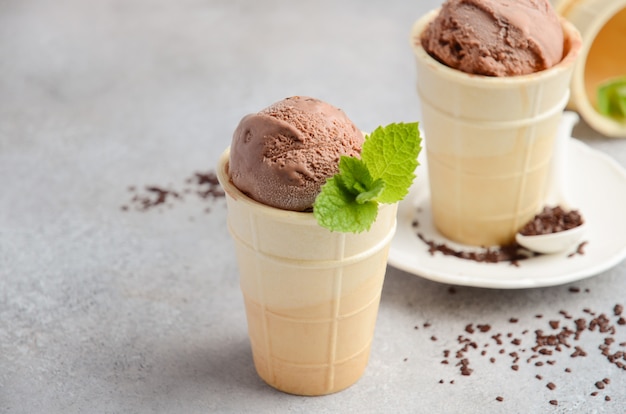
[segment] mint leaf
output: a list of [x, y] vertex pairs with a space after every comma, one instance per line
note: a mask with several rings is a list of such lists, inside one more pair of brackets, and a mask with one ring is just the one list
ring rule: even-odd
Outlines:
[[377, 128], [371, 135], [366, 138], [361, 155], [363, 161], [374, 179], [382, 179], [385, 183], [385, 191], [379, 196], [378, 201], [384, 203], [394, 203], [401, 200], [406, 196], [415, 176], [414, 172], [418, 164], [417, 159], [420, 149], [421, 140], [417, 123], [399, 123]]
[[344, 156], [340, 158], [339, 169], [340, 173], [338, 176], [346, 190], [353, 194], [357, 203], [362, 204], [368, 201], [374, 200], [381, 194], [384, 189], [385, 185], [381, 179], [373, 180], [366, 165], [360, 159]]
[[376, 179], [372, 184], [367, 191], [358, 194], [356, 198], [356, 203], [363, 204], [368, 201], [375, 201], [379, 199], [385, 188], [385, 182], [381, 179]]
[[362, 203], [357, 203], [355, 194], [347, 190], [343, 184], [339, 175], [335, 175], [325, 183], [320, 194], [317, 197], [314, 206], [314, 215], [321, 226], [333, 231], [358, 233], [369, 229], [376, 218], [378, 210], [378, 204], [374, 201], [369, 201]]
[[626, 77], [621, 77], [608, 80], [600, 85], [597, 90], [597, 106], [598, 112], [606, 116], [622, 121], [626, 120]]
[[339, 163], [339, 172], [325, 183], [313, 206], [314, 215], [320, 225], [332, 231], [351, 232], [357, 233], [368, 230], [376, 219], [379, 203], [396, 203], [406, 196], [415, 176], [414, 171], [418, 164], [417, 158], [421, 149], [421, 141], [417, 123], [400, 123], [377, 128], [372, 134], [366, 137], [361, 153], [361, 159], [342, 156]]
[[626, 118], [626, 80], [625, 80], [623, 85], [616, 89], [616, 98], [619, 110], [620, 110], [621, 114], [621, 116]]
[[362, 160], [346, 156], [341, 156], [339, 164], [339, 176], [346, 189], [355, 195], [367, 191], [373, 180], [367, 168]]

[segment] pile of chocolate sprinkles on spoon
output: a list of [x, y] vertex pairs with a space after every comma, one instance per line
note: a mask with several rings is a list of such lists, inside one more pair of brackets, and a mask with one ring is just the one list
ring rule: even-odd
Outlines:
[[527, 236], [536, 235], [541, 235], [550, 234], [571, 229], [582, 225], [584, 221], [581, 214], [576, 210], [566, 211], [559, 206], [553, 207], [546, 207], [521, 229], [520, 233]]

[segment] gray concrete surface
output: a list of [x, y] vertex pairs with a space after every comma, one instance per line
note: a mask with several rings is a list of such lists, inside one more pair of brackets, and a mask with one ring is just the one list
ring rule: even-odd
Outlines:
[[[551, 319], [571, 327], [573, 319], [606, 313], [617, 330], [610, 350], [615, 353], [626, 339], [626, 326], [617, 325], [613, 305], [626, 302], [626, 262], [592, 278], [567, 285], [540, 289], [508, 291], [447, 286], [389, 267], [369, 366], [361, 381], [341, 393], [317, 398], [294, 397], [270, 389], [254, 374], [233, 249], [225, 227], [224, 200], [203, 200], [191, 194], [159, 208], [135, 211], [130, 187], [141, 193], [145, 185], [167, 186], [182, 192], [193, 172], [212, 170], [240, 117], [291, 94], [313, 95], [339, 106], [365, 131], [389, 122], [419, 120], [421, 110], [415, 93], [414, 65], [407, 36], [411, 23], [439, 1], [319, 1], [311, 2], [223, 0], [1, 0], [0, 5], [0, 413], [321, 413], [354, 412], [436, 413], [623, 412], [626, 405], [626, 372], [608, 361], [599, 348], [609, 334], [588, 330], [553, 355], [531, 359], [537, 328], [551, 333]], [[573, 135], [626, 166], [626, 141], [600, 137], [582, 123]], [[479, 349], [465, 352], [473, 374], [461, 376], [455, 355], [460, 334], [470, 338]], [[464, 328], [469, 324], [490, 324], [490, 332], [469, 334]], [[571, 358], [577, 345], [588, 355]], [[594, 385], [605, 378], [611, 380], [602, 390]], [[502, 332], [503, 346], [490, 337]], [[444, 351], [452, 351], [446, 365]]]

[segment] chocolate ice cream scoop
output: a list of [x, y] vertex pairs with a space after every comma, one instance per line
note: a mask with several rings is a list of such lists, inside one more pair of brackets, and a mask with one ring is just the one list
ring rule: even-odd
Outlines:
[[423, 34], [421, 41], [424, 48], [430, 55], [450, 67], [469, 73], [490, 76], [511, 76], [528, 74], [549, 68], [561, 61], [563, 54], [563, 46], [564, 38], [559, 19], [548, 0], [447, 0], [442, 6], [440, 13]]
[[255, 114], [244, 116], [234, 133], [230, 152], [229, 171], [232, 182], [241, 191], [260, 203], [285, 210], [304, 211], [311, 208], [322, 186], [327, 180], [338, 172], [338, 163], [341, 155], [359, 156], [363, 140], [363, 135], [342, 110], [315, 98], [294, 96], [278, 102]]

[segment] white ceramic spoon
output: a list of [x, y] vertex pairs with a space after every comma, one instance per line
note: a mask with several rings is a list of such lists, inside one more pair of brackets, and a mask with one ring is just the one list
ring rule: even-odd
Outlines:
[[[566, 173], [567, 173], [567, 156], [568, 144], [574, 125], [578, 122], [579, 118], [577, 114], [573, 112], [566, 111], [563, 115], [560, 123], [555, 145], [555, 154], [548, 191], [547, 205], [552, 206], [559, 205], [564, 211], [569, 211], [573, 209], [569, 201], [568, 197]], [[534, 252], [546, 254], [557, 253], [572, 247], [581, 240], [586, 230], [586, 224], [583, 224], [571, 229], [548, 234], [536, 235], [523, 235], [520, 233], [516, 233], [516, 240], [518, 244]]]

